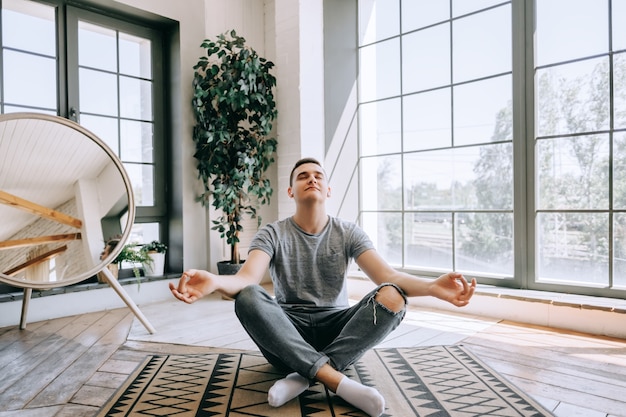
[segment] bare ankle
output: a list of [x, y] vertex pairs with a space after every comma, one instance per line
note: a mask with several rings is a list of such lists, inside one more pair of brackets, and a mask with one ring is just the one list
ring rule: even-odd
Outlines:
[[340, 382], [344, 378], [343, 374], [335, 369], [329, 364], [324, 364], [318, 371], [314, 378], [325, 386], [330, 390], [335, 393]]

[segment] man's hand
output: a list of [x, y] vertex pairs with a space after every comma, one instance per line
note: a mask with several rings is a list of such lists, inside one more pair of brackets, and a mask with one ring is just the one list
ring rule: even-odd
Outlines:
[[476, 279], [473, 277], [470, 284], [461, 273], [451, 272], [441, 276], [432, 282], [430, 290], [431, 295], [449, 302], [458, 307], [466, 306], [473, 295], [476, 287]]
[[183, 273], [176, 287], [173, 283], [168, 284], [173, 295], [178, 299], [186, 303], [190, 304], [207, 295], [217, 290], [217, 283], [214, 275], [206, 271], [191, 269]]

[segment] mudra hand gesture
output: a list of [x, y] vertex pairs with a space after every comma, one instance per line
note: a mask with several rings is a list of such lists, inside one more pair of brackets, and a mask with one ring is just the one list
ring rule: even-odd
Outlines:
[[216, 277], [207, 271], [191, 269], [182, 274], [177, 287], [172, 283], [169, 284], [170, 291], [178, 299], [186, 303], [190, 304], [207, 295], [212, 293], [218, 289], [218, 285], [216, 281]]
[[475, 291], [477, 283], [475, 278], [472, 278], [471, 283], [468, 283], [467, 279], [460, 273], [456, 272], [448, 272], [450, 273], [443, 274], [431, 283], [430, 294], [438, 298], [449, 302], [458, 307], [462, 307], [468, 304]]

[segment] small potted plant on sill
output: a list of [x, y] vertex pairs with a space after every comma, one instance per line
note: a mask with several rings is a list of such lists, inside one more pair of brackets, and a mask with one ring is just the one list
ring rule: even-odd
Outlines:
[[132, 264], [132, 271], [138, 282], [140, 282], [141, 274], [138, 264], [144, 265], [152, 263], [152, 259], [148, 256], [148, 254], [140, 249], [138, 244], [135, 243], [125, 244], [122, 250], [115, 259], [113, 263], [117, 264], [121, 268], [122, 262], [127, 262]]
[[163, 243], [155, 240], [147, 244], [143, 245], [140, 251], [148, 257], [149, 257], [151, 261], [142, 265], [146, 276], [161, 276], [164, 274], [165, 256], [168, 247]]

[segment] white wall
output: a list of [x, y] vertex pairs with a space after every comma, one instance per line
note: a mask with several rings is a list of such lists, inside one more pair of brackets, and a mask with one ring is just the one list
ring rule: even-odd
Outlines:
[[[179, 102], [184, 106], [190, 102], [191, 92], [192, 67], [202, 53], [199, 45], [204, 38], [213, 38], [220, 33], [234, 29], [260, 54], [275, 63], [274, 74], [277, 79], [276, 99], [278, 110], [278, 119], [274, 126], [278, 142], [277, 162], [270, 172], [274, 193], [271, 206], [262, 208], [261, 214], [264, 223], [288, 216], [294, 212], [293, 202], [286, 194], [289, 173], [294, 162], [304, 156], [312, 156], [324, 161], [323, 62], [323, 29], [322, 0], [189, 0], [182, 2], [167, 0], [117, 0], [117, 2], [169, 18], [180, 22], [180, 68], [182, 91]], [[210, 231], [212, 213], [208, 212], [193, 200], [200, 190], [193, 158], [193, 141], [182, 142], [184, 174], [183, 193], [184, 267], [205, 268], [215, 271], [215, 263], [229, 256], [227, 249], [217, 233]], [[180, 110], [181, 118], [175, 126], [182, 138], [191, 138], [193, 115], [184, 107]]]
[[279, 196], [278, 207], [278, 218], [284, 218], [292, 214], [295, 210], [294, 202], [288, 197], [286, 191], [289, 185], [289, 175], [294, 162], [303, 157], [314, 157], [324, 162], [323, 59], [323, 37], [322, 0], [275, 0], [275, 22], [276, 64], [278, 83], [278, 109], [279, 113], [278, 134], [279, 141], [278, 154], [278, 180], [276, 188]]
[[[269, 60], [274, 58], [266, 53], [273, 50], [273, 37], [267, 48], [265, 32], [268, 26], [267, 22], [273, 23], [272, 16], [266, 16], [266, 9], [272, 10], [272, 1], [254, 0], [187, 0], [183, 2], [174, 2], [170, 0], [117, 0], [117, 2], [180, 22], [180, 55], [178, 60], [180, 79], [173, 82], [180, 82], [182, 95], [174, 100], [182, 106], [174, 112], [181, 115], [180, 120], [174, 120], [175, 133], [184, 139], [180, 143], [183, 160], [181, 165], [183, 182], [183, 222], [182, 226], [184, 239], [183, 268], [205, 268], [216, 272], [216, 262], [229, 257], [228, 249], [217, 233], [210, 230], [211, 226], [210, 220], [215, 213], [209, 208], [205, 208], [194, 200], [202, 188], [198, 179], [193, 156], [194, 145], [191, 139], [194, 121], [190, 106], [191, 98], [192, 67], [203, 53], [200, 44], [205, 38], [212, 38], [228, 30], [235, 29], [239, 35], [245, 37], [248, 44]], [[264, 207], [260, 212], [265, 222], [274, 220], [276, 216], [272, 207]], [[273, 29], [270, 24], [269, 30], [273, 33]]]

